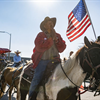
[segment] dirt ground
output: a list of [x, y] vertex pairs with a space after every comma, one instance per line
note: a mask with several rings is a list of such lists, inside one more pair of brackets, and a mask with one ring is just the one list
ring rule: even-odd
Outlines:
[[[86, 92], [83, 94], [81, 94], [81, 100], [100, 100], [100, 94], [99, 96], [95, 96], [94, 98], [94, 92]], [[8, 100], [8, 94], [5, 94], [0, 100]], [[12, 100], [17, 100], [15, 99], [16, 97], [16, 93], [12, 95]], [[27, 98], [26, 100], [28, 100]]]
[[94, 92], [87, 92], [81, 95], [81, 100], [100, 100], [100, 95], [98, 96], [94, 96]]

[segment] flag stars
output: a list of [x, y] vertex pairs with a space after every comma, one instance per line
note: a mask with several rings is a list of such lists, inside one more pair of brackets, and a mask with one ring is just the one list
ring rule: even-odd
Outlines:
[[80, 22], [86, 14], [86, 12], [84, 4], [82, 0], [80, 0], [82, 1], [78, 3], [78, 4], [73, 11], [73, 13], [76, 19]]

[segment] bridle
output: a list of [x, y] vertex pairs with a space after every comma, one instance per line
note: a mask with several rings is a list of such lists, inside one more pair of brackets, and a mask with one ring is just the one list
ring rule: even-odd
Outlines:
[[[99, 64], [96, 66], [94, 66], [92, 62], [90, 57], [89, 52], [94, 49], [99, 49], [100, 51], [100, 48], [98, 47], [95, 47], [91, 48], [89, 50], [85, 50], [85, 56], [84, 54], [85, 59], [83, 60], [82, 67], [84, 71], [84, 66], [83, 68], [85, 60], [86, 62], [92, 70], [92, 74], [91, 74], [87, 72], [89, 75], [90, 77], [91, 75], [90, 80], [90, 86], [91, 88], [91, 84], [96, 86], [96, 88], [94, 96], [99, 95], [97, 93], [98, 91], [100, 96], [100, 90], [97, 89], [100, 84], [100, 76], [97, 72], [97, 69], [100, 68], [100, 64]], [[92, 83], [93, 80], [94, 82], [94, 74], [96, 74], [98, 78], [99, 79], [95, 80], [95, 83]], [[87, 53], [87, 58], [86, 56]]]
[[[84, 57], [82, 64], [83, 71], [84, 69], [84, 64], [85, 60], [86, 62], [92, 70], [92, 78], [95, 72], [100, 79], [99, 73], [98, 75], [97, 70], [100, 66], [100, 65], [94, 66], [93, 65], [93, 64], [90, 57], [89, 52], [94, 49], [99, 49], [100, 51], [100, 48], [99, 47], [95, 47], [91, 48], [89, 50], [85, 50]], [[87, 71], [87, 73], [91, 75], [91, 73], [88, 73]], [[86, 55], [87, 53], [87, 57]]]

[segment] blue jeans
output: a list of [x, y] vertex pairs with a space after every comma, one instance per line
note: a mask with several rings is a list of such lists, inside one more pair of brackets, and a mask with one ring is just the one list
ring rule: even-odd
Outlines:
[[29, 91], [29, 99], [31, 97], [34, 91], [40, 82], [42, 78], [47, 65], [50, 60], [41, 60], [36, 68], [35, 67], [34, 74], [33, 79], [32, 79]]

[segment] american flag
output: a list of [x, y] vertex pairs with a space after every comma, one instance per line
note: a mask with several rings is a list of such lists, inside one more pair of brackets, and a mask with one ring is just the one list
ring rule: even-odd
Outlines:
[[71, 43], [73, 41], [82, 35], [91, 24], [90, 21], [89, 17], [85, 8], [85, 6], [83, 0], [80, 0], [80, 1], [77, 5], [69, 15], [68, 18], [68, 22], [69, 20], [68, 24], [67, 33], [66, 31], [67, 35], [67, 36]]

